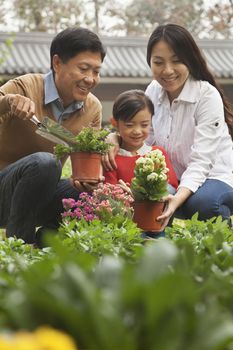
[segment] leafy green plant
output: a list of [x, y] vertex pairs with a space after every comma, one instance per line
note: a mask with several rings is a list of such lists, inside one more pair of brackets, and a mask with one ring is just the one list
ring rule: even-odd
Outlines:
[[[22, 273], [22, 280], [1, 296], [1, 324], [10, 327], [29, 329], [34, 329], [42, 324], [46, 324], [65, 331], [74, 337], [80, 349], [107, 350], [134, 350], [149, 349], [178, 350], [182, 349], [197, 350], [230, 350], [233, 344], [233, 321], [232, 316], [227, 306], [220, 303], [210, 283], [204, 288], [188, 273], [181, 258], [183, 253], [176, 244], [166, 239], [162, 239], [145, 246], [143, 255], [138, 258], [134, 263], [111, 256], [104, 256], [94, 264], [89, 259], [94, 258], [87, 253], [71, 253], [62, 243], [59, 249], [59, 243], [55, 254], [32, 265]], [[227, 285], [220, 282], [218, 289]], [[195, 252], [191, 248], [190, 252], [195, 256]]]
[[20, 280], [20, 275], [23, 270], [27, 269], [29, 265], [33, 264], [33, 263], [42, 259], [50, 250], [50, 248], [45, 248], [41, 250], [35, 248], [31, 245], [26, 243], [21, 239], [11, 237], [9, 238], [0, 239], [0, 284], [1, 288], [6, 288], [6, 289], [16, 281]]
[[89, 253], [98, 257], [100, 257], [107, 254], [116, 256], [121, 256], [128, 259], [135, 260], [141, 252], [143, 239], [141, 237], [141, 232], [131, 220], [126, 218], [123, 221], [117, 217], [112, 217], [112, 223], [104, 223], [99, 220], [95, 220], [88, 222], [83, 219], [78, 221], [74, 219], [69, 221], [64, 220], [59, 229], [59, 233], [58, 240], [62, 240], [64, 245], [70, 248], [75, 252]]
[[[152, 350], [160, 349], [165, 350], [231, 350], [233, 346], [233, 278], [232, 261], [233, 237], [232, 232], [220, 218], [201, 222], [196, 215], [191, 219], [181, 223], [177, 221], [173, 227], [165, 229], [168, 239], [150, 240], [142, 247], [139, 232], [132, 223], [126, 221], [124, 225], [116, 223], [117, 217], [113, 217], [113, 222], [106, 225], [95, 219], [89, 224], [83, 220], [79, 221], [71, 221], [61, 228], [59, 236], [54, 239], [48, 254], [30, 264], [17, 275], [17, 279], [0, 289], [0, 328], [5, 329], [20, 329], [33, 330], [44, 324], [65, 331], [74, 338], [80, 349], [105, 350], [140, 350], [146, 348]], [[14, 249], [20, 251], [23, 247], [17, 245]], [[0, 282], [3, 275], [0, 270]]]
[[134, 177], [131, 183], [131, 189], [134, 197], [136, 201], [146, 200], [157, 201], [161, 200], [163, 196], [167, 195], [167, 175], [168, 169], [166, 166], [165, 158], [163, 154], [160, 150], [156, 149], [148, 153], [144, 156], [139, 158], [136, 162], [134, 173]]
[[54, 153], [57, 159], [59, 159], [71, 153], [76, 152], [85, 152], [98, 153], [103, 154], [107, 152], [111, 146], [111, 144], [106, 142], [106, 139], [110, 131], [106, 129], [102, 129], [98, 130], [91, 127], [87, 127], [82, 129], [78, 135], [73, 138], [72, 144], [68, 145], [57, 144], [54, 148]]
[[[166, 228], [166, 234], [168, 238], [172, 239], [183, 252], [187, 252], [187, 255], [182, 255], [185, 259], [185, 265], [188, 266], [193, 263], [192, 259], [195, 259], [195, 268], [194, 273], [198, 275], [202, 281], [207, 277], [208, 277], [209, 271], [218, 278], [230, 278], [233, 286], [233, 234], [226, 221], [222, 221], [222, 217], [208, 219], [206, 222], [198, 220], [198, 214], [196, 213], [192, 218], [181, 223], [179, 221], [172, 226]], [[195, 253], [195, 257], [193, 257], [188, 252], [188, 246], [191, 246]]]

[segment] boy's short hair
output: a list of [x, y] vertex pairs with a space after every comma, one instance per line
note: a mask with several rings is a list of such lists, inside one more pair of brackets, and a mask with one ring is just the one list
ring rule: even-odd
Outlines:
[[152, 116], [154, 113], [154, 106], [150, 98], [141, 90], [137, 90], [133, 89], [135, 90], [128, 90], [120, 94], [116, 99], [113, 105], [113, 112], [112, 110], [113, 117], [116, 121], [121, 120], [129, 120], [133, 118], [138, 112], [146, 108], [150, 111]]
[[98, 52], [100, 53], [103, 62], [106, 52], [101, 41], [97, 35], [93, 32], [88, 29], [80, 27], [72, 27], [64, 30], [57, 34], [52, 41], [50, 48], [50, 61], [51, 69], [53, 69], [52, 62], [54, 55], [58, 55], [64, 64], [70, 59], [76, 56], [77, 54], [85, 51]]

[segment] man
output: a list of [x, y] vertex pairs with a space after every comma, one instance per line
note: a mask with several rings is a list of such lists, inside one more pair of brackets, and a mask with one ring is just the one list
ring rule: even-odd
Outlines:
[[77, 199], [79, 193], [68, 179], [61, 179], [61, 165], [57, 163], [53, 155], [54, 143], [35, 133], [36, 127], [29, 119], [34, 115], [41, 121], [46, 116], [58, 122], [75, 134], [78, 134], [81, 129], [86, 126], [101, 127], [102, 109], [99, 100], [90, 92], [99, 82], [99, 74], [105, 55], [105, 51], [101, 42], [96, 34], [84, 28], [69, 28], [59, 33], [53, 40], [50, 48], [51, 70], [47, 75], [37, 74], [28, 74], [9, 81], [0, 88], [0, 227], [5, 227], [7, 237], [14, 235], [28, 243], [34, 243], [36, 238], [35, 231], [36, 227], [41, 226], [52, 228], [57, 228], [62, 210], [62, 198], [72, 197]]

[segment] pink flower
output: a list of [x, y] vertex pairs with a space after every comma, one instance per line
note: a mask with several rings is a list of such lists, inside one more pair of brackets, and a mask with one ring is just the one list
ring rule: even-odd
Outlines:
[[75, 206], [76, 202], [73, 198], [65, 198], [62, 200], [63, 206], [66, 210], [73, 208]]
[[100, 219], [109, 222], [113, 219], [111, 218], [116, 215], [129, 216], [131, 217], [132, 213], [131, 203], [133, 202], [133, 198], [127, 193], [118, 185], [106, 184], [100, 183], [97, 188], [93, 191], [92, 195], [86, 192], [80, 193], [79, 198], [76, 202], [74, 199], [63, 199], [63, 206], [65, 210], [61, 217], [68, 219], [76, 218], [78, 221], [82, 218], [89, 222], [95, 219]]

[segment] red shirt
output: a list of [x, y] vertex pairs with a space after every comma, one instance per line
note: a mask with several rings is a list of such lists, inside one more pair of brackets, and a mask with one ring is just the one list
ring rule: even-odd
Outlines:
[[[112, 171], [104, 171], [105, 181], [106, 183], [117, 184], [120, 178], [121, 180], [130, 184], [132, 179], [134, 176], [134, 171], [136, 160], [141, 156], [139, 155], [134, 156], [116, 155], [115, 160], [118, 168]], [[178, 186], [178, 181], [175, 172], [166, 152], [162, 147], [154, 146], [152, 146], [152, 150], [158, 149], [161, 150], [165, 158], [167, 168], [169, 169], [169, 172], [167, 173], [168, 177], [168, 183], [174, 187], [175, 188], [179, 187]]]

